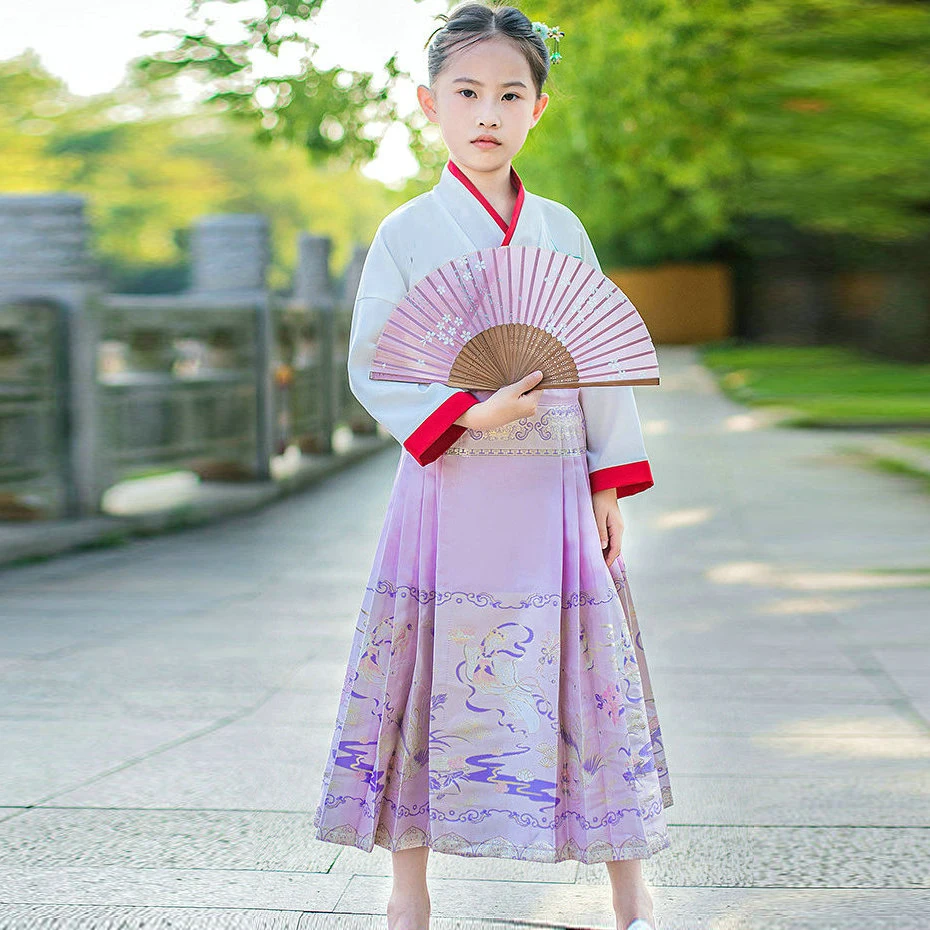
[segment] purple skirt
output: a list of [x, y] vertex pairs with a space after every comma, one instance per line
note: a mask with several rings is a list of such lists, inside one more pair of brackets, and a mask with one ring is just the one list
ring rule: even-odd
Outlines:
[[314, 823], [316, 839], [372, 850], [374, 843], [394, 851], [425, 845], [448, 854], [553, 862], [572, 859], [588, 863], [650, 856], [669, 845], [664, 809], [673, 804], [660, 727], [623, 559], [605, 564], [593, 510], [586, 456], [584, 417], [576, 389], [545, 389], [535, 415], [486, 431], [469, 429], [433, 463], [423, 467], [403, 450], [356, 629]]

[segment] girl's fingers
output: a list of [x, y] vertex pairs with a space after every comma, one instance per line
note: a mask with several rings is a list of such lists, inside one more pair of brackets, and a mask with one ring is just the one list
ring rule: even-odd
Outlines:
[[620, 538], [615, 527], [612, 527], [609, 539], [609, 545], [605, 549], [604, 556], [607, 564], [611, 564], [620, 555]]
[[609, 565], [619, 557], [621, 550], [621, 541], [624, 524], [618, 509], [595, 507], [596, 524], [598, 528], [600, 543], [605, 560]]
[[605, 555], [605, 561], [609, 564], [616, 560], [620, 554], [623, 529], [623, 524], [621, 520], [608, 517], [607, 522], [609, 530], [609, 548]]

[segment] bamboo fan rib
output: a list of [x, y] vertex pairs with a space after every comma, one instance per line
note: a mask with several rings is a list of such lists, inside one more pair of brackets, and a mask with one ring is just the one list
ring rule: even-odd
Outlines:
[[536, 369], [544, 371], [538, 388], [562, 388], [660, 383], [656, 353], [644, 320], [620, 288], [598, 270], [575, 256], [540, 248], [505, 246], [477, 251], [443, 264], [418, 282], [390, 314], [376, 344], [370, 375], [371, 379], [442, 383], [463, 389], [494, 390], [518, 380]]

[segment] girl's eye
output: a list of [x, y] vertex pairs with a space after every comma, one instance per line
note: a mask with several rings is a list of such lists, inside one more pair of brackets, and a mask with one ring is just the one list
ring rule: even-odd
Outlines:
[[[512, 92], [508, 92], [504, 94], [504, 98], [509, 97], [515, 99], [520, 99], [518, 94]], [[474, 94], [473, 90], [469, 88], [464, 88], [459, 90], [459, 94]]]

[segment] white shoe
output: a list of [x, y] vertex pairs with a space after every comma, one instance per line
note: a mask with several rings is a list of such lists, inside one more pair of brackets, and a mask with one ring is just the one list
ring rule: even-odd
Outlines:
[[649, 922], [642, 918], [635, 918], [628, 926], [625, 930], [655, 930], [649, 923]]

